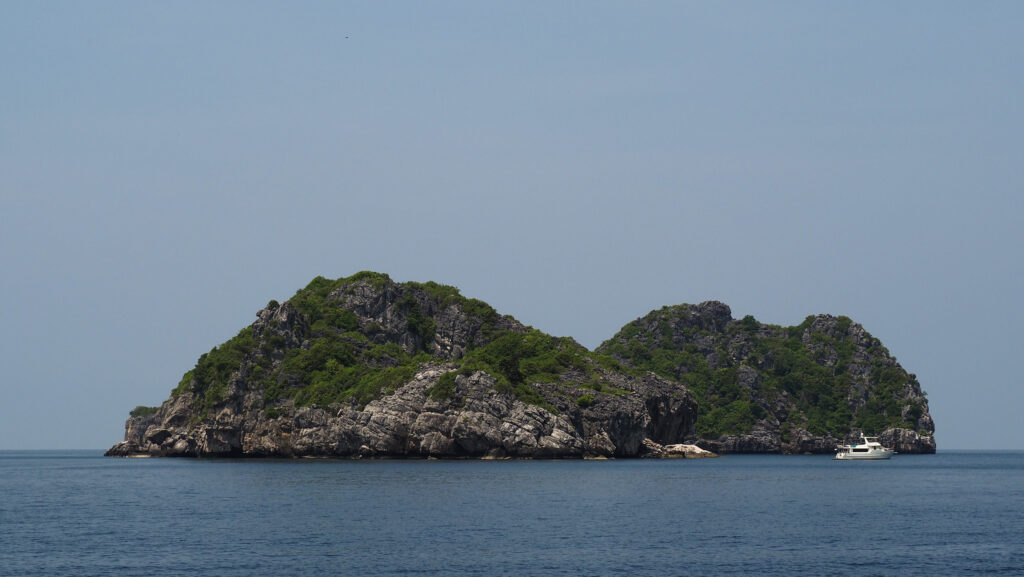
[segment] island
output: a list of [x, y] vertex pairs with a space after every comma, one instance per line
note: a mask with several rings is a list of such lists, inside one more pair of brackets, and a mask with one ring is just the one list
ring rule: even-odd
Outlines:
[[849, 318], [818, 314], [791, 328], [763, 324], [750, 317], [732, 320], [730, 308], [719, 302], [664, 307], [632, 322], [592, 352], [571, 338], [550, 336], [440, 283], [394, 282], [386, 273], [364, 272], [334, 280], [318, 277], [285, 302], [270, 301], [252, 324], [199, 358], [160, 407], [135, 407], [126, 423], [124, 440], [107, 450], [107, 456], [410, 458], [555, 458], [702, 457], [725, 453], [825, 453], [866, 431], [902, 453], [934, 453], [934, 426], [917, 378], [905, 371], [878, 341]]

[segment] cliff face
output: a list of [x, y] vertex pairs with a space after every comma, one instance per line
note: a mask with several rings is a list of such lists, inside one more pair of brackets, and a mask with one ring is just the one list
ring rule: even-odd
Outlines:
[[[657, 378], [619, 380], [617, 384], [631, 388], [629, 393], [601, 396], [585, 409], [563, 401], [559, 413], [520, 401], [512, 395], [495, 391], [495, 378], [482, 372], [456, 376], [454, 394], [450, 400], [432, 400], [429, 392], [443, 374], [456, 370], [450, 365], [426, 366], [395, 391], [360, 408], [347, 405], [297, 407], [272, 418], [263, 411], [238, 410], [236, 403], [226, 403], [215, 416], [185, 423], [175, 415], [189, 416], [194, 405], [190, 394], [181, 395], [154, 416], [129, 418], [125, 440], [112, 448], [107, 455], [294, 457], [298, 456], [439, 457], [534, 457], [639, 456], [643, 451], [643, 440], [675, 444], [688, 436], [696, 406], [674, 386]], [[564, 398], [567, 390], [574, 394], [580, 391], [560, 383], [537, 386], [547, 398]]]
[[829, 453], [840, 443], [858, 442], [861, 433], [879, 435], [882, 443], [902, 453], [935, 453], [934, 428], [927, 401], [915, 376], [906, 372], [878, 341], [849, 318], [826, 315], [809, 316], [800, 326], [784, 327], [763, 324], [748, 316], [740, 320], [732, 319], [729, 306], [714, 302], [666, 307], [630, 323], [596, 350], [629, 365], [651, 371], [690, 388], [701, 406], [696, 428], [700, 446], [721, 453]]
[[271, 300], [253, 324], [200, 358], [160, 407], [138, 408], [126, 424], [125, 440], [111, 448], [107, 455], [301, 457], [624, 457], [695, 453], [696, 449], [667, 449], [692, 442], [713, 452], [826, 453], [866, 431], [902, 453], [934, 452], [933, 425], [925, 398], [914, 375], [906, 373], [880, 343], [849, 318], [820, 315], [788, 328], [762, 324], [750, 317], [735, 321], [728, 306], [716, 302], [663, 308], [629, 324], [593, 354], [570, 339], [543, 334], [450, 287], [433, 283], [395, 283], [385, 275], [364, 272], [341, 280], [316, 279], [283, 304]]
[[202, 456], [551, 457], [639, 457], [653, 444], [677, 444], [693, 438], [697, 404], [685, 387], [652, 374], [638, 376], [601, 365], [600, 359], [570, 339], [552, 338], [501, 315], [482, 302], [464, 298], [455, 289], [432, 283], [394, 283], [384, 275], [364, 273], [336, 281], [317, 279], [286, 303], [272, 302], [258, 314], [258, 321], [203, 357], [156, 412], [128, 419], [124, 441], [109, 449], [108, 455]]

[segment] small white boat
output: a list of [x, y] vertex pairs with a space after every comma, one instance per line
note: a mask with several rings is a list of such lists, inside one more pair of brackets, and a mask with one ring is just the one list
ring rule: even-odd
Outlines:
[[834, 458], [837, 460], [881, 460], [890, 459], [895, 452], [893, 449], [882, 446], [878, 441], [878, 437], [867, 437], [862, 434], [861, 437], [863, 442], [859, 444], [849, 445], [841, 445], [837, 447], [838, 451]]

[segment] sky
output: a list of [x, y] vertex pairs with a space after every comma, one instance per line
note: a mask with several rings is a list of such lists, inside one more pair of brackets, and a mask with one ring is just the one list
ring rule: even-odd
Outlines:
[[400, 280], [450, 284], [537, 329], [595, 348], [627, 323], [661, 306], [719, 300], [734, 314], [789, 327], [814, 314], [848, 315], [881, 341], [927, 392], [939, 449], [1024, 449], [1024, 391], [1018, 357], [1024, 346], [1024, 205], [1024, 2], [301, 2], [0, 2], [0, 449], [105, 449], [123, 438], [123, 423], [133, 406], [160, 404], [201, 354], [238, 333], [270, 299], [285, 300], [319, 274], [332, 279], [371, 269]]

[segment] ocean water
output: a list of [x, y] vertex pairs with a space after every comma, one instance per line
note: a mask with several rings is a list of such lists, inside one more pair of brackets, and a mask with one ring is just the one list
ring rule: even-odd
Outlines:
[[272, 461], [103, 458], [99, 452], [0, 452], [0, 576], [64, 575], [90, 576], [487, 575], [627, 575], [1024, 575], [1024, 452], [946, 452], [925, 456], [900, 455], [882, 462], [838, 462], [822, 456], [730, 456], [706, 460], [528, 461]]

